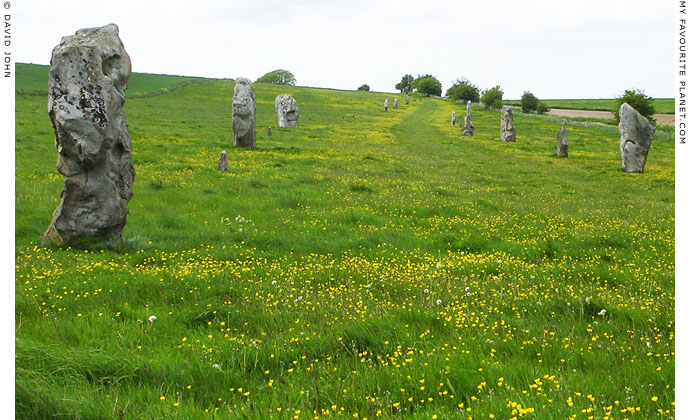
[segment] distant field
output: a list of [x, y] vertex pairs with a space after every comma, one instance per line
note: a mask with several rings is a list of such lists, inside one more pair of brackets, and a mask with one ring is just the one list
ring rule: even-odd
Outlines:
[[[149, 94], [160, 90], [177, 86], [205, 79], [193, 77], [165, 75], [157, 75], [145, 73], [133, 73], [129, 80], [129, 86], [126, 93], [129, 97]], [[20, 63], [16, 63], [16, 72], [17, 76], [14, 89], [18, 92], [39, 95], [47, 95], [48, 87], [48, 74], [50, 66]]]
[[[545, 99], [540, 101], [545, 103], [551, 108], [588, 110], [603, 111], [611, 111], [615, 105], [615, 99]], [[673, 114], [675, 110], [674, 98], [654, 98], [653, 103], [656, 113], [669, 114]], [[520, 100], [509, 100], [504, 102], [509, 105], [520, 105]]]

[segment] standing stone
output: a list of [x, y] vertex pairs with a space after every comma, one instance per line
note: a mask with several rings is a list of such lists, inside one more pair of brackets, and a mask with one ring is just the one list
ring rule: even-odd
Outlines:
[[567, 131], [565, 125], [567, 120], [563, 120], [563, 125], [560, 130], [557, 136], [557, 157], [568, 157]]
[[224, 150], [220, 153], [220, 157], [218, 170], [221, 171], [227, 171], [228, 169], [227, 152]]
[[406, 98], [406, 105], [409, 105], [410, 99], [409, 95], [407, 95]]
[[463, 120], [463, 135], [466, 136], [473, 136], [474, 129], [474, 125], [471, 121], [471, 117], [469, 114], [465, 116]]
[[513, 118], [512, 108], [509, 106], [503, 105], [501, 109], [501, 127], [500, 132], [501, 136], [501, 140], [505, 142], [516, 142], [516, 130], [514, 125]]
[[463, 120], [463, 135], [466, 136], [473, 136], [474, 128], [474, 126], [471, 121], [471, 101], [467, 101], [467, 107], [466, 114]]
[[632, 107], [626, 103], [622, 103], [619, 111], [620, 121], [619, 125], [620, 141], [620, 148], [622, 163], [622, 167], [625, 172], [643, 173], [644, 168], [651, 143], [654, 136], [655, 128], [651, 123]]
[[451, 118], [451, 124], [453, 127], [456, 123], [456, 112], [454, 111], [452, 111]]
[[270, 127], [268, 127], [267, 134], [270, 138], [272, 135], [272, 128]]
[[234, 138], [234, 145], [237, 147], [255, 147], [256, 143], [255, 134], [255, 122], [256, 114], [255, 95], [253, 86], [250, 80], [242, 77], [236, 80], [232, 102], [233, 132]]
[[49, 74], [48, 112], [54, 130], [58, 172], [64, 176], [64, 184], [59, 205], [54, 211], [51, 223], [43, 237], [43, 244], [70, 244], [86, 238], [97, 238], [108, 246], [116, 245], [122, 241], [122, 231], [125, 226], [135, 173], [132, 161], [131, 140], [123, 108], [128, 80], [131, 73], [131, 61], [119, 37], [118, 27], [114, 24], [98, 28], [80, 29], [75, 35], [63, 37], [59, 45], [53, 49]]
[[276, 97], [275, 102], [275, 108], [278, 118], [279, 127], [295, 127], [298, 122], [298, 113], [299, 111], [294, 98], [289, 95], [284, 94]]
[[398, 100], [396, 97], [394, 100], [394, 108], [397, 109], [398, 107]]
[[388, 109], [388, 99], [385, 99], [384, 104], [384, 111], [387, 111]]

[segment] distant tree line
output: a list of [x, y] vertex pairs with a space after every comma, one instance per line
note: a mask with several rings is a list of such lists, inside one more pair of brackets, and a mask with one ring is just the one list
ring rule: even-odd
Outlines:
[[442, 96], [442, 86], [439, 80], [435, 76], [428, 74], [420, 75], [416, 78], [409, 74], [407, 74], [402, 77], [402, 81], [395, 85], [395, 89], [403, 93], [417, 92], [429, 96], [433, 95], [438, 96]]

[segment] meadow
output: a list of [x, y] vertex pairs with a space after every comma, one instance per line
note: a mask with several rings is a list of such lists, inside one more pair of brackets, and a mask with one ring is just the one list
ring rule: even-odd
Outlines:
[[[564, 109], [591, 110], [594, 111], [612, 111], [616, 106], [616, 100], [612, 98], [610, 99], [545, 99], [539, 101], [545, 103], [549, 108]], [[655, 113], [666, 114], [675, 114], [675, 102], [673, 98], [653, 98], [651, 102], [655, 109]], [[520, 100], [509, 100], [504, 102], [509, 105], [520, 105]]]
[[[133, 75], [125, 108], [132, 139], [136, 178], [122, 247], [115, 249], [42, 248], [41, 238], [58, 203], [63, 182], [55, 167], [56, 155], [46, 96], [28, 93], [47, 89], [47, 67], [17, 66], [15, 169], [16, 198], [15, 345], [16, 418], [25, 419], [547, 419], [674, 419], [675, 367], [674, 268], [674, 144], [672, 134], [657, 132], [643, 174], [622, 173], [616, 128], [604, 126], [568, 126], [569, 158], [555, 157], [558, 122], [516, 115], [517, 143], [500, 142], [500, 112], [473, 108], [474, 137], [463, 137], [461, 126], [450, 126], [451, 110], [463, 115], [463, 105], [412, 95], [410, 105], [397, 95], [257, 84], [257, 149], [242, 150], [232, 147], [232, 81], [205, 79], [186, 84], [184, 78]], [[296, 98], [301, 118], [295, 129], [278, 128], [273, 99], [284, 92]], [[217, 171], [220, 150], [228, 150], [229, 172]], [[399, 97], [400, 108], [383, 112], [383, 99]]]

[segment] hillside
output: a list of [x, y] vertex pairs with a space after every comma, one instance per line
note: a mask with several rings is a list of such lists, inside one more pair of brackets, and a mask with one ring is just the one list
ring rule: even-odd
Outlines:
[[[205, 79], [155, 95], [129, 96], [125, 106], [132, 139], [136, 176], [122, 250], [41, 248], [40, 241], [58, 201], [63, 182], [55, 167], [54, 139], [43, 96], [25, 93], [40, 90], [41, 67], [17, 66], [15, 162], [16, 252], [16, 418], [33, 419], [246, 418], [250, 419], [373, 418], [391, 419], [578, 418], [674, 418], [674, 257], [674, 146], [672, 136], [660, 132], [653, 142], [644, 174], [622, 173], [615, 127], [574, 125], [568, 127], [569, 159], [555, 157], [557, 122], [516, 115], [517, 143], [499, 141], [500, 113], [474, 108], [475, 137], [462, 137], [462, 127], [450, 127], [451, 110], [464, 115], [462, 107], [443, 100], [413, 96], [410, 104], [383, 113], [383, 100], [396, 95], [255, 84], [257, 103], [257, 149], [244, 151], [232, 147], [231, 81]], [[298, 127], [278, 129], [273, 99], [284, 92], [296, 97], [300, 113]], [[134, 92], [146, 93], [181, 84], [187, 79], [134, 75], [129, 85]], [[217, 171], [219, 151], [228, 150], [229, 172]]]
[[[202, 78], [168, 75], [161, 75], [135, 72], [130, 76], [128, 89], [126, 90], [127, 97], [138, 97], [161, 94], [172, 88], [184, 86], [188, 84], [205, 80]], [[15, 90], [24, 96], [30, 95], [43, 96], [47, 97], [48, 87], [48, 73], [51, 66], [20, 63], [16, 63], [16, 70], [17, 76], [15, 86]]]

